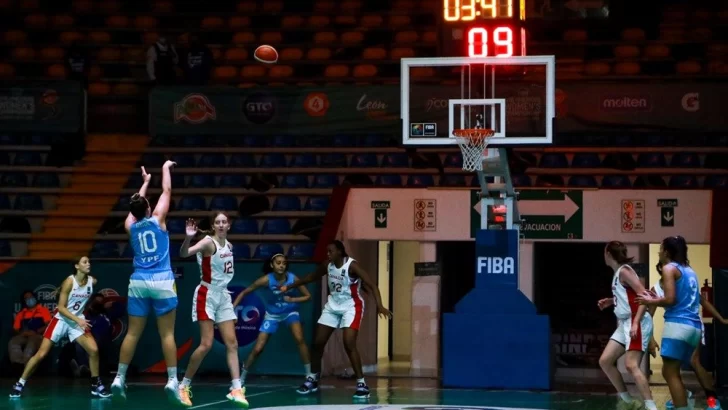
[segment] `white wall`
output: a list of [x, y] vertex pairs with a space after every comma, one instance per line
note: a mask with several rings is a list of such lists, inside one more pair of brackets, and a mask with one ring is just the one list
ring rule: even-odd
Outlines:
[[[389, 260], [389, 251], [390, 241], [380, 241], [378, 244], [378, 286], [385, 305], [388, 305], [391, 283], [390, 283]], [[378, 360], [389, 359], [389, 321], [385, 320], [378, 320], [377, 329], [377, 352]]]
[[393, 350], [392, 354], [395, 361], [411, 361], [412, 339], [411, 335], [412, 323], [412, 284], [414, 276], [414, 264], [420, 261], [420, 243], [412, 241], [395, 241], [393, 252], [393, 304], [392, 308], [393, 314]]

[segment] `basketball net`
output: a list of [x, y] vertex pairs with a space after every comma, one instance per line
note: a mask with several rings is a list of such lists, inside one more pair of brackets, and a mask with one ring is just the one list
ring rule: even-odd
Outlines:
[[453, 134], [461, 150], [463, 159], [463, 170], [470, 171], [483, 171], [483, 157], [489, 141], [491, 137], [496, 133], [491, 129], [455, 129]]

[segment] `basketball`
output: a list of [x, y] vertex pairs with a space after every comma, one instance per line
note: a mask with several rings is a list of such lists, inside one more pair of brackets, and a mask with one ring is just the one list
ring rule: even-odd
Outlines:
[[277, 62], [278, 58], [278, 54], [277, 50], [273, 47], [269, 45], [262, 45], [255, 49], [254, 57], [257, 61], [268, 64], [273, 64]]

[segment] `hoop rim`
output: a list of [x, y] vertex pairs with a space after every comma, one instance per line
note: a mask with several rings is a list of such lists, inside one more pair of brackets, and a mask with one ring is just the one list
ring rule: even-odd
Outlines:
[[471, 140], [483, 138], [487, 138], [491, 137], [495, 135], [495, 130], [491, 129], [454, 129], [452, 133], [454, 137], [461, 138], [469, 139]]

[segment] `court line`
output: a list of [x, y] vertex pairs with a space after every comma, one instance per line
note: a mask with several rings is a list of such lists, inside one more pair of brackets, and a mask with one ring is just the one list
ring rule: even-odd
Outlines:
[[[246, 398], [260, 396], [268, 394], [275, 392], [293, 388], [294, 386], [286, 386], [288, 387], [275, 389], [263, 392], [255, 393], [246, 396]], [[190, 409], [202, 408], [219, 404], [230, 402], [230, 400], [222, 400], [200, 405], [190, 407]]]

